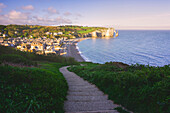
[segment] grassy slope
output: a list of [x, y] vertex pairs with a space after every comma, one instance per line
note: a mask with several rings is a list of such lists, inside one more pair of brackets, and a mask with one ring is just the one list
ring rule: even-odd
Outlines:
[[168, 91], [169, 91], [170, 83], [170, 66], [158, 67], [152, 67], [140, 65], [130, 66], [129, 67], [125, 69], [119, 68], [112, 64], [112, 63], [101, 65], [97, 64], [93, 64], [87, 63], [86, 66], [78, 66], [70, 68], [70, 70], [92, 83], [97, 85], [97, 87], [107, 94], [108, 94], [110, 99], [114, 100], [114, 102], [121, 104], [130, 110], [134, 111], [136, 113], [168, 113], [169, 110], [170, 112], [170, 106], [169, 99], [170, 97]]
[[[32, 53], [17, 51], [13, 48], [0, 46], [0, 101], [0, 111], [3, 112], [52, 112], [63, 113], [63, 105], [64, 101], [66, 98], [68, 87], [65, 79], [59, 71], [59, 68], [65, 65], [77, 64], [76, 63], [73, 58], [66, 58], [58, 56], [50, 56], [36, 55]], [[7, 65], [11, 63], [18, 65], [22, 67], [14, 67]], [[24, 67], [24, 65], [28, 66], [38, 64], [38, 67]]]
[[58, 64], [50, 64], [46, 65], [42, 65], [42, 68], [49, 68], [53, 67], [53, 69], [47, 70], [49, 69], [31, 68], [23, 68], [8, 66], [0, 66], [0, 83], [1, 81], [0, 88], [0, 106], [1, 112], [53, 112], [64, 112], [63, 109], [63, 103], [65, 99], [66, 93], [68, 88], [65, 80], [61, 73], [57, 71], [53, 71], [53, 72], [50, 70], [58, 70], [58, 68], [62, 65]]

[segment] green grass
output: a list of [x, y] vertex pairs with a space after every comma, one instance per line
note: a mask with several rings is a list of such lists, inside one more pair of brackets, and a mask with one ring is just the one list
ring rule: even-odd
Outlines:
[[114, 100], [114, 102], [122, 105], [128, 109], [136, 113], [168, 113], [170, 110], [170, 105], [169, 101], [170, 97], [169, 95], [170, 81], [170, 65], [167, 65], [163, 67], [156, 67], [140, 65], [132, 65], [124, 69], [117, 66], [113, 63], [101, 64], [86, 63], [85, 66], [81, 66], [71, 67], [70, 70], [74, 72], [80, 76], [81, 77], [96, 85], [101, 90], [105, 93], [108, 94], [110, 99]]
[[27, 59], [22, 56], [15, 54], [4, 54], [0, 56], [0, 61], [3, 62], [8, 62], [18, 64], [29, 66], [37, 66], [37, 63], [36, 62], [32, 62], [32, 61]]
[[64, 112], [63, 109], [63, 104], [66, 97], [68, 87], [66, 82], [64, 78], [58, 69], [63, 65], [55, 63], [51, 64], [47, 64], [43, 63], [42, 65], [41, 63], [41, 68], [22, 68], [9, 66], [5, 65], [6, 66], [0, 66], [0, 108], [1, 112], [8, 112], [12, 113], [19, 112], [55, 112], [60, 113]]
[[[31, 112], [40, 113], [44, 112], [45, 113], [55, 113], [53, 112], [60, 113], [64, 113], [63, 107], [64, 103], [64, 101], [66, 98], [68, 87], [67, 83], [65, 79], [61, 73], [59, 72], [59, 68], [66, 65], [77, 64], [77, 62], [72, 58], [67, 58], [59, 56], [53, 55], [43, 56], [45, 55], [38, 55], [31, 53], [18, 51], [13, 48], [9, 47], [0, 46], [0, 112], [11, 113], [20, 113], [24, 112], [26, 113]], [[10, 66], [12, 62], [12, 64], [18, 64], [16, 66], [19, 64], [23, 64], [22, 69], [21, 67], [14, 67]], [[26, 67], [24, 66], [30, 66], [34, 65], [34, 68]], [[38, 64], [39, 65], [35, 65], [33, 64]]]
[[79, 30], [78, 33], [85, 34], [85, 33], [89, 33], [95, 31], [95, 29], [91, 28], [93, 29], [87, 29], [86, 31], [84, 30]]

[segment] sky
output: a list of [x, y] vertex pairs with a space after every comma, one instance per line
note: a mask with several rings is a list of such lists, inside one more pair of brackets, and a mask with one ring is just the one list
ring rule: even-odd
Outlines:
[[60, 25], [73, 25], [94, 26], [109, 27], [113, 27], [117, 29], [142, 29], [165, 30], [170, 30], [170, 0], [0, 0], [0, 24], [5, 25], [12, 24], [16, 24], [23, 25], [21, 24], [36, 25], [47, 25], [51, 26]]

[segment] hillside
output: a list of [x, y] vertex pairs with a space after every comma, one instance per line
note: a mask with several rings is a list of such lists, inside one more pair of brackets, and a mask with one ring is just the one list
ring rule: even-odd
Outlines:
[[13, 113], [18, 112], [53, 112], [62, 113], [64, 112], [63, 107], [67, 92], [68, 88], [66, 81], [62, 74], [59, 72], [59, 68], [66, 65], [77, 64], [73, 58], [65, 58], [60, 56], [52, 55], [42, 56], [44, 55], [37, 55], [32, 53], [22, 52], [13, 48], [9, 47], [0, 46], [0, 101], [0, 111], [3, 112]]

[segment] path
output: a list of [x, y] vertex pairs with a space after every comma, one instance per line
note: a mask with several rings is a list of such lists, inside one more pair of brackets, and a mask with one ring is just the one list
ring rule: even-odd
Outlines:
[[67, 69], [68, 65], [67, 67], [64, 67], [60, 68], [60, 72], [63, 73], [63, 74], [66, 79], [68, 83], [69, 89], [67, 97], [67, 101], [65, 101], [64, 106], [64, 107], [65, 112], [74, 113], [119, 113], [115, 110], [113, 109], [116, 107], [118, 107], [118, 105], [114, 104], [113, 103], [111, 100], [108, 100], [108, 96], [107, 95], [103, 95], [105, 94], [99, 90], [96, 86], [89, 83], [78, 76], [72, 72], [69, 72]]

